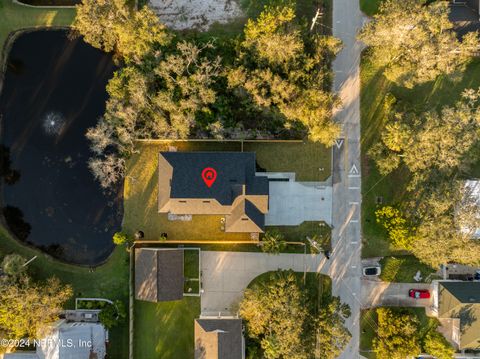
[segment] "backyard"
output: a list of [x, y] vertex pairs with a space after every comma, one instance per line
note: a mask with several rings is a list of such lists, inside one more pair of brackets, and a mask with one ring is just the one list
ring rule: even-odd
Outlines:
[[200, 297], [184, 297], [181, 301], [176, 301], [157, 303], [152, 303], [141, 301], [135, 301], [134, 306], [134, 358], [160, 358], [165, 359], [188, 358], [193, 358], [194, 354], [194, 320], [198, 318], [200, 314]]
[[[221, 230], [221, 216], [196, 215], [189, 221], [169, 221], [167, 215], [158, 213], [157, 199], [158, 193], [158, 155], [160, 151], [167, 151], [174, 148], [178, 151], [242, 151], [242, 142], [238, 141], [178, 141], [174, 142], [162, 141], [138, 142], [137, 148], [138, 152], [132, 156], [127, 165], [127, 173], [124, 189], [124, 209], [125, 213], [123, 229], [130, 235], [139, 230], [144, 232], [146, 240], [158, 240], [163, 232], [168, 234], [168, 240], [218, 240], [247, 241], [251, 239], [249, 233], [226, 233]], [[257, 161], [268, 171], [299, 171], [304, 178], [310, 178], [318, 169], [319, 163], [325, 167], [322, 175], [330, 175], [330, 150], [321, 145], [297, 141], [292, 143], [244, 142], [243, 147], [244, 151], [251, 150], [256, 150], [258, 154]], [[294, 237], [297, 226], [285, 231], [286, 235], [290, 241], [303, 239]], [[299, 158], [309, 159], [310, 165], [298, 166], [298, 163], [304, 163]], [[311, 225], [299, 226], [300, 230], [306, 227], [310, 233]], [[289, 147], [289, 151], [282, 150], [281, 146]], [[315, 161], [309, 157], [315, 152]], [[323, 229], [318, 233], [323, 239]]]
[[[369, 59], [367, 50], [364, 54], [361, 64], [361, 120], [362, 142], [362, 215], [364, 239], [362, 253], [362, 257], [370, 257], [407, 254], [391, 245], [387, 238], [387, 234], [383, 227], [376, 223], [375, 210], [382, 205], [393, 205], [403, 202], [408, 195], [406, 186], [410, 179], [408, 172], [403, 166], [386, 176], [380, 175], [374, 163], [366, 154], [369, 148], [379, 139], [380, 133], [379, 129], [382, 125], [385, 118], [389, 94], [393, 94], [402, 107], [414, 111], [422, 111], [426, 109], [438, 108], [444, 105], [450, 105], [459, 99], [460, 94], [467, 88], [478, 88], [480, 84], [480, 59], [474, 59], [468, 66], [463, 75], [461, 81], [453, 82], [441, 76], [435, 81], [409, 89], [397, 87], [384, 77], [380, 68]], [[461, 174], [465, 176], [478, 177], [480, 167], [478, 162], [471, 173]]]

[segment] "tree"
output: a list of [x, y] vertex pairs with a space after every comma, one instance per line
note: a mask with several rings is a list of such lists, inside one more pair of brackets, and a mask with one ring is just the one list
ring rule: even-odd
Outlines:
[[451, 344], [447, 341], [443, 335], [434, 329], [431, 329], [426, 335], [423, 340], [423, 344], [424, 352], [433, 356], [439, 359], [453, 359], [454, 357], [455, 351]]
[[316, 353], [316, 357], [328, 359], [332, 359], [336, 358], [341, 354], [351, 338], [351, 334], [344, 326], [345, 321], [351, 314], [349, 306], [341, 303], [339, 297], [332, 297], [328, 303], [320, 309], [316, 324], [319, 340]]
[[158, 16], [146, 6], [138, 11], [134, 11], [126, 4], [126, 0], [82, 0], [82, 3], [76, 6], [76, 16], [72, 28], [83, 36], [85, 41], [95, 47], [107, 52], [114, 51], [120, 54], [125, 61], [139, 63], [147, 55], [159, 50], [170, 42], [171, 37], [167, 32], [165, 26], [159, 22]]
[[416, 316], [404, 310], [395, 310], [388, 308], [377, 308], [378, 323], [377, 336], [373, 341], [373, 349], [378, 358], [404, 359], [408, 357], [415, 356], [421, 353], [421, 349], [418, 336], [419, 322]]
[[478, 34], [474, 32], [465, 35], [462, 41], [457, 40], [455, 32], [452, 31], [453, 25], [448, 18], [449, 7], [446, 2], [438, 1], [430, 2], [414, 0], [386, 0], [381, 2], [379, 10], [371, 22], [364, 26], [359, 35], [359, 39], [371, 48], [373, 59], [381, 67], [385, 67], [385, 76], [390, 80], [402, 86], [411, 87], [415, 85], [434, 80], [437, 76], [445, 74], [451, 77], [460, 76], [462, 71], [474, 52], [479, 48]]
[[99, 312], [99, 319], [102, 324], [109, 330], [116, 326], [123, 321], [126, 317], [125, 307], [123, 302], [117, 300], [113, 304], [109, 304]]
[[129, 239], [127, 235], [123, 232], [116, 232], [113, 237], [113, 241], [115, 245], [123, 245], [129, 242]]
[[294, 6], [288, 5], [266, 7], [256, 20], [249, 20], [244, 31], [244, 38], [240, 45], [235, 66], [228, 73], [228, 81], [229, 87], [237, 90], [237, 95], [244, 99], [247, 95], [253, 104], [263, 111], [270, 111], [279, 121], [283, 120], [285, 129], [301, 128], [306, 129], [309, 139], [331, 146], [340, 131], [339, 125], [332, 121], [332, 109], [340, 104], [338, 98], [329, 91], [328, 84], [331, 78], [329, 62], [340, 49], [340, 41], [332, 37], [312, 35], [302, 29], [295, 19]]
[[412, 243], [414, 239], [413, 234], [415, 232], [415, 228], [411, 228], [408, 224], [406, 219], [402, 215], [399, 209], [390, 206], [385, 206], [375, 212], [376, 216], [376, 221], [382, 225], [387, 231], [390, 239], [392, 243], [397, 247], [408, 250], [412, 249]]
[[5, 274], [15, 279], [17, 279], [26, 272], [26, 268], [24, 265], [26, 262], [25, 258], [18, 254], [11, 254], [5, 256], [2, 262], [2, 268]]
[[467, 89], [462, 94], [461, 98], [454, 107], [444, 106], [440, 112], [433, 110], [418, 115], [411, 113], [397, 113], [387, 120], [387, 124], [383, 130], [380, 143], [374, 146], [369, 153], [375, 160], [381, 172], [385, 174], [396, 168], [403, 162], [411, 172], [427, 171], [434, 168], [448, 175], [459, 169], [464, 170], [464, 165], [472, 162], [474, 154], [471, 149], [479, 143], [478, 139], [480, 134], [480, 90]]
[[116, 72], [107, 85], [108, 98], [105, 114], [95, 127], [87, 130], [87, 137], [90, 141], [91, 149], [95, 155], [89, 162], [89, 167], [96, 178], [104, 188], [109, 188], [123, 178], [125, 171], [125, 161], [134, 151], [135, 139], [152, 138], [188, 138], [193, 128], [197, 125], [196, 118], [204, 112], [209, 112], [208, 106], [216, 100], [216, 94], [212, 87], [221, 71], [221, 59], [217, 57], [212, 60], [201, 54], [208, 49], [212, 49], [213, 45], [208, 43], [202, 47], [190, 42], [181, 41], [177, 44], [174, 52], [157, 59], [149, 66], [154, 66], [151, 72], [147, 72], [135, 65], [129, 65]]
[[73, 294], [71, 286], [62, 286], [59, 280], [55, 278], [50, 278], [44, 283], [32, 283], [28, 277], [20, 283], [11, 282], [5, 283], [0, 288], [0, 296], [2, 299], [0, 302], [0, 328], [6, 332], [9, 339], [30, 338], [37, 338], [38, 332], [57, 320], [63, 309], [62, 306]]
[[266, 358], [306, 358], [307, 354], [302, 343], [303, 330], [308, 314], [302, 302], [303, 295], [293, 272], [281, 272], [272, 274], [266, 282], [246, 289], [239, 311], [240, 315], [246, 322], [248, 336], [259, 341], [265, 354]]
[[72, 26], [73, 29], [81, 34], [86, 42], [95, 47], [108, 52], [112, 51], [116, 48], [118, 40], [117, 28], [117, 24], [125, 22], [129, 15], [128, 7], [126, 5], [126, 0], [82, 0], [82, 3], [76, 6], [76, 16]]
[[278, 254], [282, 252], [286, 248], [287, 244], [283, 236], [280, 232], [274, 230], [272, 231], [267, 231], [264, 236], [261, 242], [261, 248], [263, 252], [274, 254]]
[[93, 175], [95, 179], [99, 181], [101, 186], [106, 189], [111, 187], [121, 179], [124, 177], [125, 167], [125, 160], [122, 158], [114, 154], [110, 154], [102, 158], [96, 157], [89, 159], [88, 166]]

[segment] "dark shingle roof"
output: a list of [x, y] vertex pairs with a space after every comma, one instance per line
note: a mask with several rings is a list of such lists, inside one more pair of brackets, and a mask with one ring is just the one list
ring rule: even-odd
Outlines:
[[[173, 168], [173, 175], [171, 183], [171, 189], [170, 198], [215, 198], [221, 205], [231, 205], [236, 197], [241, 193], [241, 185], [246, 185], [246, 193], [268, 195], [268, 179], [265, 177], [255, 177], [255, 154], [247, 152], [162, 152], [160, 153]], [[201, 176], [203, 169], [207, 167], [211, 167], [215, 169], [217, 173], [217, 178], [210, 188], [206, 186]]]
[[465, 304], [480, 303], [480, 282], [466, 282], [442, 281], [441, 285], [447, 290], [461, 303]]
[[197, 319], [195, 327], [195, 359], [241, 359], [243, 356], [243, 344], [242, 323], [242, 319]]
[[183, 298], [184, 284], [183, 261], [183, 249], [164, 249], [142, 248], [135, 250], [135, 287], [136, 299], [153, 302], [179, 300]]
[[245, 202], [245, 213], [259, 228], [263, 230], [265, 226], [265, 217], [263, 213], [259, 211], [257, 207], [251, 202], [247, 199]]

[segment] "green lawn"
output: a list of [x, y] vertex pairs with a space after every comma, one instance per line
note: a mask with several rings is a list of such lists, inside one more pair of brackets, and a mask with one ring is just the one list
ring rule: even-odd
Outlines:
[[382, 269], [380, 277], [383, 281], [394, 282], [415, 283], [414, 277], [417, 271], [421, 270], [422, 282], [431, 282], [432, 278], [428, 276], [436, 271], [429, 266], [422, 263], [414, 255], [405, 255], [407, 256], [385, 257], [380, 261]]
[[[382, 74], [382, 69], [371, 62], [367, 51], [362, 58], [361, 65], [361, 118], [362, 152], [362, 215], [364, 239], [362, 253], [363, 257], [397, 255], [406, 253], [394, 247], [387, 241], [386, 231], [376, 223], [374, 213], [377, 207], [377, 200], [381, 200], [385, 204], [399, 204], [407, 197], [406, 186], [409, 181], [409, 174], [405, 168], [401, 168], [384, 177], [379, 174], [374, 163], [365, 155], [369, 148], [379, 139], [380, 129], [385, 118], [386, 96], [392, 93], [405, 110], [419, 112], [455, 103], [465, 88], [478, 88], [480, 84], [480, 63], [478, 59], [472, 61], [465, 71], [462, 80], [458, 82], [453, 82], [443, 77], [439, 77], [436, 81], [430, 82], [412, 89], [400, 88], [388, 81]], [[477, 163], [470, 175], [478, 174], [480, 170], [480, 163]]]
[[270, 172], [296, 172], [296, 181], [324, 181], [331, 175], [331, 150], [320, 144], [308, 142], [245, 142], [243, 147], [245, 151], [255, 152], [258, 165]]
[[163, 359], [193, 358], [194, 354], [194, 320], [200, 316], [200, 297], [184, 297], [184, 300], [159, 303], [152, 303], [141, 301], [135, 301], [134, 308], [134, 358]]
[[198, 249], [191, 249], [185, 248], [184, 253], [184, 276], [185, 280], [184, 287], [184, 293], [195, 294], [199, 294], [200, 286], [200, 271], [199, 267], [200, 261], [200, 253]]
[[[309, 243], [306, 239], [307, 236], [311, 238], [315, 236], [323, 249], [331, 249], [331, 228], [323, 222], [315, 221], [307, 221], [297, 226], [270, 226], [266, 227], [266, 231], [273, 230], [277, 230], [282, 233], [287, 241], [294, 242], [300, 242]], [[308, 248], [310, 247], [308, 244]]]
[[48, 9], [34, 8], [18, 5], [9, 0], [2, 0], [0, 3], [0, 48], [3, 49], [4, 44], [10, 32], [20, 29], [27, 28], [58, 26], [67, 26], [71, 24], [75, 15], [75, 9]]
[[[56, 276], [64, 283], [70, 284], [74, 289], [74, 297], [103, 297], [113, 300], [120, 299], [127, 307], [128, 297], [128, 256], [124, 248], [117, 248], [105, 264], [96, 268], [94, 272], [90, 272], [89, 268], [66, 264], [58, 261], [38, 250], [28, 247], [13, 239], [4, 228], [0, 226], [0, 254], [17, 253], [29, 259], [34, 256], [38, 256], [28, 267], [29, 274], [36, 280], [44, 280], [52, 276]], [[109, 348], [109, 355], [114, 358], [126, 358], [128, 354], [128, 318], [122, 325], [110, 331], [110, 340], [112, 344]], [[65, 305], [69, 309], [74, 309], [74, 298]]]
[[378, 10], [378, 8], [382, 0], [360, 0], [360, 7], [361, 11], [365, 13], [366, 15], [373, 16]]

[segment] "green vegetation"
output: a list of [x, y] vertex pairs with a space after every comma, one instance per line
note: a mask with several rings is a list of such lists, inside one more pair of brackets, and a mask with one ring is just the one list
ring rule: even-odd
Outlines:
[[[0, 226], [0, 254], [17, 253], [28, 259], [37, 256], [28, 266], [28, 273], [37, 281], [44, 281], [53, 276], [57, 277], [62, 283], [69, 284], [73, 290], [73, 298], [66, 303], [65, 307], [74, 309], [74, 297], [101, 297], [114, 300], [118, 299], [126, 303], [128, 298], [128, 255], [123, 248], [117, 248], [106, 263], [98, 267], [92, 272], [89, 268], [66, 264], [54, 259], [38, 250], [25, 246], [11, 237], [4, 228]], [[110, 331], [110, 341], [116, 345], [109, 346], [109, 355], [116, 358], [126, 358], [128, 354], [128, 325], [124, 324]]]
[[135, 301], [134, 308], [134, 358], [160, 358], [165, 359], [188, 358], [193, 358], [194, 354], [194, 320], [200, 316], [200, 298], [196, 297], [186, 297], [179, 301], [175, 301], [159, 303], [152, 303], [140, 301]]
[[415, 256], [409, 255], [404, 255], [406, 256], [385, 257], [380, 261], [381, 269], [381, 273], [380, 277], [383, 281], [390, 282], [413, 283], [415, 282], [414, 277], [419, 270], [420, 270], [422, 278], [421, 282], [429, 282], [432, 280], [431, 275], [436, 271], [418, 260]]
[[3, 48], [8, 35], [13, 31], [26, 28], [35, 28], [57, 26], [69, 26], [73, 21], [75, 14], [75, 9], [50, 9], [32, 8], [15, 4], [12, 0], [0, 1], [0, 50], [3, 55]]
[[72, 296], [72, 289], [69, 285], [65, 286], [56, 278], [50, 278], [44, 282], [34, 282], [24, 273], [20, 279], [4, 281], [0, 286], [0, 297], [3, 299], [0, 302], [0, 328], [5, 334], [5, 338], [15, 340], [24, 338], [35, 339], [39, 331], [44, 330], [52, 323], [58, 319], [61, 312], [63, 304]]
[[480, 44], [477, 34], [473, 32], [465, 34], [460, 41], [452, 30], [454, 25], [448, 18], [449, 8], [447, 3], [443, 1], [438, 1], [427, 3], [416, 0], [384, 0], [379, 8], [379, 12], [374, 16], [373, 20], [365, 25], [359, 33], [359, 39], [370, 47], [371, 55], [379, 66], [384, 67], [384, 76], [394, 83], [410, 88], [419, 84], [434, 80], [440, 75], [447, 75], [451, 78], [458, 78]]
[[[374, 352], [375, 348], [379, 349], [388, 347], [388, 358], [404, 358], [402, 352], [410, 349], [408, 356], [420, 351], [432, 355], [451, 352], [452, 348], [444, 338], [435, 331], [439, 324], [437, 319], [431, 317], [427, 317], [424, 308], [379, 308], [361, 311], [361, 328], [360, 347], [360, 351], [362, 355], [370, 359], [383, 358], [382, 354], [378, 355]], [[447, 356], [439, 356], [439, 358], [445, 359], [452, 358]], [[379, 312], [382, 316], [379, 322]], [[382, 333], [380, 337], [378, 333]]]
[[199, 294], [200, 286], [200, 267], [199, 269], [200, 260], [199, 255], [200, 253], [198, 249], [192, 249], [184, 248], [184, 276], [185, 280], [184, 287], [184, 293], [193, 294]]
[[[340, 129], [332, 120], [332, 109], [339, 101], [331, 91], [331, 61], [340, 47], [339, 41], [319, 30], [310, 31], [308, 25], [316, 10], [311, 1], [289, 2], [272, 2], [266, 5], [257, 18], [248, 20], [241, 36], [221, 37], [217, 46], [215, 29], [209, 32], [211, 38], [205, 34], [194, 36], [191, 31], [173, 34], [160, 24], [151, 11], [145, 8], [135, 13], [121, 3], [107, 3], [99, 7], [94, 0], [87, 0], [78, 9], [74, 27], [91, 44], [106, 51], [114, 50], [122, 65], [107, 86], [108, 98], [104, 117], [87, 134], [95, 156], [90, 159], [89, 166], [95, 178], [106, 188], [121, 180], [125, 173], [125, 162], [134, 152], [135, 139], [164, 138], [195, 138], [202, 137], [219, 138], [306, 138], [330, 146]], [[302, 12], [311, 11], [308, 16]]]
[[378, 9], [380, 5], [383, 0], [360, 0], [360, 8], [362, 12], [369, 16], [372, 16], [377, 13]]
[[315, 273], [308, 273], [305, 278], [303, 273], [295, 273], [291, 271], [265, 272], [250, 283], [240, 304], [240, 315], [246, 320], [247, 336], [247, 357], [251, 358], [266, 357], [276, 358], [281, 357], [312, 358], [316, 356], [329, 359], [337, 356], [349, 340], [350, 335], [343, 325], [344, 319], [350, 316], [350, 310], [348, 306], [340, 303], [339, 298], [331, 296], [331, 282], [329, 278]]
[[331, 150], [318, 143], [308, 142], [253, 142], [245, 141], [242, 148], [246, 152], [255, 152], [258, 165], [267, 171], [272, 172], [295, 172], [296, 176], [296, 181], [312, 182], [313, 181], [325, 181], [331, 174]]
[[286, 240], [290, 242], [302, 242], [306, 243], [308, 248], [310, 248], [310, 245], [306, 237], [316, 241], [322, 249], [326, 249], [327, 250], [331, 249], [331, 229], [325, 222], [313, 221], [306, 221], [301, 224], [297, 226], [269, 226], [265, 229], [270, 230], [274, 230], [278, 231], [283, 234]]
[[287, 245], [283, 235], [279, 231], [273, 230], [267, 230], [265, 234], [263, 235], [261, 243], [261, 248], [263, 252], [273, 254], [278, 254], [284, 251]]
[[[374, 161], [367, 156], [368, 151], [380, 138], [381, 130], [385, 124], [386, 115], [390, 112], [392, 105], [392, 98], [405, 109], [420, 113], [426, 109], [435, 109], [445, 105], [453, 105], [459, 99], [462, 92], [467, 88], [476, 88], [480, 86], [480, 64], [479, 60], [473, 60], [467, 67], [461, 81], [453, 82], [441, 76], [434, 81], [409, 89], [396, 86], [383, 76], [383, 71], [377, 64], [373, 62], [367, 51], [361, 62], [361, 81], [362, 85], [361, 102], [363, 176], [362, 185], [362, 213], [364, 236], [364, 242], [362, 255], [366, 257], [396, 255], [405, 253], [404, 249], [394, 246], [387, 238], [387, 233], [381, 225], [376, 223], [375, 212], [379, 207], [379, 200], [384, 204], [396, 204], [407, 203], [411, 195], [407, 191], [407, 186], [411, 179], [411, 175], [405, 166], [401, 166], [396, 170], [385, 175], [380, 174]], [[478, 173], [478, 162], [470, 171], [471, 175]], [[469, 177], [469, 172], [462, 172], [461, 177]]]

